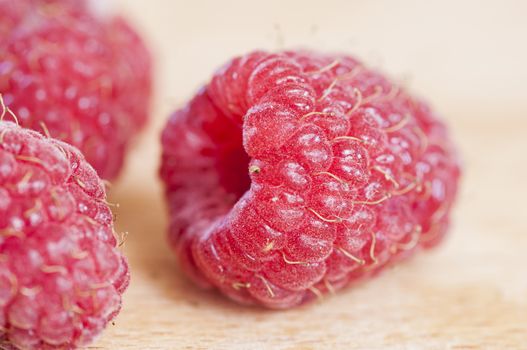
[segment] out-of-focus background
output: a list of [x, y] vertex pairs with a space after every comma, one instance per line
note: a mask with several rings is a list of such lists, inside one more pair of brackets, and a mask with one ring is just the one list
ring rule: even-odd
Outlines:
[[[117, 211], [118, 229], [129, 232], [125, 248], [132, 265], [132, 284], [126, 295], [123, 312], [93, 349], [318, 349], [322, 348], [373, 349], [524, 349], [527, 343], [527, 184], [525, 177], [527, 171], [527, 3], [519, 0], [483, 1], [398, 1], [276, 0], [260, 1], [238, 0], [116, 0], [118, 8], [138, 26], [150, 44], [157, 61], [157, 89], [150, 128], [129, 158], [127, 169], [112, 191], [112, 201], [122, 203]], [[371, 281], [314, 305], [286, 312], [271, 312], [240, 307], [211, 292], [200, 291], [182, 276], [165, 242], [166, 218], [161, 188], [156, 173], [159, 157], [158, 136], [169, 113], [182, 105], [211, 75], [214, 70], [234, 55], [262, 48], [272, 50], [298, 47], [345, 52], [358, 56], [371, 66], [378, 68], [428, 100], [450, 125], [465, 162], [464, 179], [450, 238], [435, 251], [424, 253]]]

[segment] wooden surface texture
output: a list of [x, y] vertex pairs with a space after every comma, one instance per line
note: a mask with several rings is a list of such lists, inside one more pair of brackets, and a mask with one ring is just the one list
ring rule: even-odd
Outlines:
[[[527, 4], [520, 1], [291, 1], [222, 1], [122, 0], [121, 8], [141, 29], [151, 44], [157, 63], [157, 87], [151, 125], [131, 155], [125, 172], [111, 191], [111, 200], [122, 205], [117, 209], [118, 229], [129, 233], [124, 250], [131, 262], [132, 280], [121, 315], [92, 349], [472, 349], [527, 349], [527, 82]], [[258, 48], [278, 49], [284, 47], [305, 47], [356, 54], [371, 65], [378, 67], [428, 99], [450, 124], [464, 159], [464, 174], [462, 188], [449, 238], [442, 246], [432, 252], [419, 254], [409, 261], [386, 272], [376, 279], [312, 305], [285, 312], [269, 311], [240, 307], [211, 292], [200, 291], [182, 276], [165, 240], [167, 218], [157, 171], [159, 155], [158, 135], [169, 113], [184, 103], [218, 66], [234, 55]]]

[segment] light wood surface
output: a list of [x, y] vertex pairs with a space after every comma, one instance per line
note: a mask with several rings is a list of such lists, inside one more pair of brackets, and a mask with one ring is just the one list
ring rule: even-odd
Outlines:
[[[122, 9], [139, 26], [150, 41], [157, 60], [157, 89], [152, 124], [130, 156], [126, 171], [111, 192], [111, 200], [122, 205], [116, 210], [119, 230], [129, 232], [124, 250], [131, 262], [132, 283], [126, 295], [123, 312], [91, 349], [507, 349], [527, 349], [527, 183], [525, 176], [527, 169], [527, 51], [525, 43], [527, 4], [520, 1], [306, 1], [224, 1], [122, 0]], [[465, 161], [463, 184], [450, 237], [440, 248], [424, 253], [368, 282], [313, 305], [285, 312], [267, 311], [240, 307], [211, 292], [200, 291], [182, 276], [165, 241], [167, 219], [157, 172], [159, 154], [158, 135], [169, 113], [183, 103], [230, 56], [258, 48], [274, 49], [299, 46], [353, 53], [408, 84], [411, 89], [427, 97], [449, 122]]]

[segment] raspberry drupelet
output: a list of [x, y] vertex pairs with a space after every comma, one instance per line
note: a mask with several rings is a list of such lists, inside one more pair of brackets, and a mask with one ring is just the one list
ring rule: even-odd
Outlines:
[[276, 53], [255, 52], [234, 59], [217, 72], [209, 83], [185, 107], [172, 115], [162, 135], [163, 150], [161, 176], [165, 183], [170, 215], [169, 237], [184, 270], [200, 285], [217, 288], [232, 299], [245, 304], [257, 304], [272, 308], [290, 308], [373, 275], [389, 264], [408, 256], [419, 249], [433, 246], [442, 240], [449, 224], [451, 208], [456, 195], [459, 173], [458, 161], [444, 124], [425, 104], [352, 57], [300, 51]]
[[147, 122], [151, 91], [151, 58], [142, 40], [122, 18], [109, 16], [101, 17], [92, 11], [87, 0], [0, 0], [0, 92], [18, 117], [21, 125], [39, 131], [41, 121], [46, 124], [52, 137], [65, 141], [79, 148], [101, 177], [111, 180], [116, 177], [122, 167], [125, 154], [132, 141]]
[[[0, 121], [0, 349], [46, 350], [73, 349], [90, 343], [118, 313], [121, 307], [121, 296], [129, 282], [128, 266], [124, 256], [120, 253], [113, 226], [113, 216], [105, 199], [105, 191], [102, 181], [77, 149], [63, 142], [48, 138], [35, 131], [24, 129], [11, 122]], [[8, 116], [5, 107], [0, 120]]]

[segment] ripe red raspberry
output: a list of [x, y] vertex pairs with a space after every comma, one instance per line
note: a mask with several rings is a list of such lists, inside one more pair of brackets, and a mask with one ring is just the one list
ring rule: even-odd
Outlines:
[[105, 200], [104, 186], [94, 170], [77, 149], [63, 142], [45, 138], [35, 131], [24, 129], [11, 122], [0, 121], [0, 350], [10, 345], [23, 350], [58, 349], [71, 349], [90, 343], [120, 310], [121, 296], [128, 284], [129, 278], [127, 262], [118, 249], [113, 227], [113, 216]]
[[40, 123], [45, 122], [51, 136], [77, 146], [102, 178], [113, 179], [121, 169], [125, 152], [133, 138], [146, 123], [151, 93], [151, 62], [149, 54], [142, 41], [122, 18], [100, 18], [90, 11], [86, 1], [58, 0], [0, 0], [0, 75], [0, 92], [19, 118], [22, 126], [41, 131]]
[[421, 247], [429, 247], [440, 241], [448, 227], [450, 210], [456, 194], [459, 171], [455, 154], [443, 124], [428, 107], [382, 76], [349, 56], [325, 55], [309, 52], [287, 52], [275, 54], [256, 52], [234, 59], [217, 72], [210, 83], [184, 108], [171, 117], [162, 136], [163, 152], [161, 175], [165, 182], [171, 217], [170, 237], [185, 270], [202, 285], [212, 285], [238, 302], [259, 304], [273, 308], [286, 308], [297, 305], [372, 275], [386, 265], [409, 255]]

